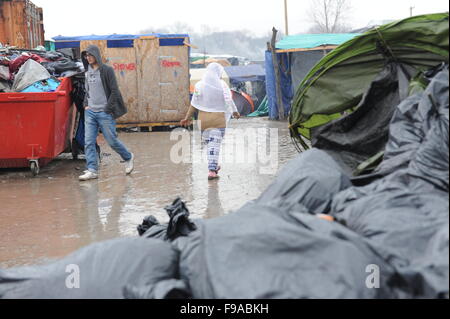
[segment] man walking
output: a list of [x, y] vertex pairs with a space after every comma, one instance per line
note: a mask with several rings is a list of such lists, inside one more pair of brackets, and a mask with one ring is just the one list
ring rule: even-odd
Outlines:
[[134, 168], [134, 156], [123, 144], [118, 138], [116, 130], [116, 120], [127, 113], [122, 96], [119, 89], [114, 71], [110, 66], [103, 64], [100, 51], [97, 46], [91, 45], [82, 54], [82, 59], [86, 72], [86, 97], [84, 102], [85, 110], [85, 151], [87, 163], [87, 169], [82, 176], [79, 177], [80, 181], [86, 181], [98, 178], [99, 165], [96, 144], [96, 140], [100, 129], [103, 134], [105, 139], [112, 149], [118, 153], [126, 164], [126, 175], [131, 174]]

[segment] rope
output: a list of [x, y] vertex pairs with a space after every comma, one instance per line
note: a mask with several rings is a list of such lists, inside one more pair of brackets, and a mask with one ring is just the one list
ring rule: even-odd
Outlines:
[[[382, 49], [382, 52], [383, 56], [387, 57], [397, 62], [398, 61], [394, 54], [392, 50], [387, 43], [383, 37], [379, 30], [379, 28], [375, 28], [376, 31], [379, 37], [379, 39], [383, 45], [384, 51]], [[387, 51], [389, 54], [388, 56], [386, 53]]]

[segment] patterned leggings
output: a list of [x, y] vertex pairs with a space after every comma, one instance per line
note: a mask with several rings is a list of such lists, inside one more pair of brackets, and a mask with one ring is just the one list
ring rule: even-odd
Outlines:
[[222, 142], [225, 135], [225, 128], [217, 128], [205, 130], [202, 134], [202, 138], [203, 144], [207, 146], [208, 165], [209, 171], [217, 171], [218, 167], [218, 163], [220, 155], [220, 151]]

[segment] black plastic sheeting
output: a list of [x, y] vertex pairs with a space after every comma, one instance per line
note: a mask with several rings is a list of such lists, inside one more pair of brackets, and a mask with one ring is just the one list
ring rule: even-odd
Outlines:
[[333, 197], [331, 214], [361, 236], [384, 248], [379, 251], [390, 264], [396, 267], [399, 276], [403, 279], [408, 296], [418, 296], [427, 297], [448, 296], [449, 284], [449, 129], [449, 81], [448, 68], [437, 75], [424, 93], [410, 98], [398, 107], [392, 121], [390, 132], [391, 137], [387, 147], [385, 159], [381, 166], [383, 171], [390, 171], [389, 166], [396, 168], [392, 173], [364, 187], [351, 187]]
[[[57, 262], [41, 266], [20, 268], [8, 270], [0, 270], [0, 298], [7, 299], [122, 299], [126, 295], [131, 295], [141, 286], [145, 286], [148, 292], [147, 297], [158, 299], [179, 295], [177, 287], [172, 285], [167, 286], [167, 282], [172, 282], [172, 278], [177, 277], [178, 267], [178, 254], [170, 244], [157, 240], [145, 240], [141, 238], [133, 238], [129, 239], [118, 239], [89, 246]], [[77, 269], [72, 267], [77, 265]]]
[[[190, 221], [186, 205], [179, 199], [166, 208], [171, 221], [163, 226], [153, 217], [148, 217], [138, 228], [142, 240], [109, 242], [89, 247], [57, 263], [39, 267], [0, 271], [0, 297], [79, 298], [121, 297], [126, 298], [196, 298], [200, 299], [311, 298], [449, 298], [449, 139], [448, 67], [432, 80], [425, 92], [405, 100], [393, 111], [387, 143], [385, 160], [380, 166], [384, 173], [364, 187], [356, 187], [340, 163], [323, 150], [313, 149], [300, 155], [284, 167], [276, 179], [261, 196], [235, 212], [220, 218]], [[82, 286], [89, 287], [75, 293], [64, 291], [64, 268], [67, 263], [92, 267], [87, 273]], [[323, 219], [323, 213], [334, 218], [334, 222]]]

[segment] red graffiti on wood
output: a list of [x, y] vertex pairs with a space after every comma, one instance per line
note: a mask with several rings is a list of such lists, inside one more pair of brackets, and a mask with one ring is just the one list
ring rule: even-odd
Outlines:
[[115, 63], [113, 64], [114, 70], [119, 71], [126, 71], [124, 70], [131, 71], [135, 71], [136, 69], [136, 65], [135, 63], [123, 64]]
[[162, 62], [162, 66], [165, 67], [180, 67], [182, 66], [180, 62], [175, 61], [171, 61], [163, 60]]

